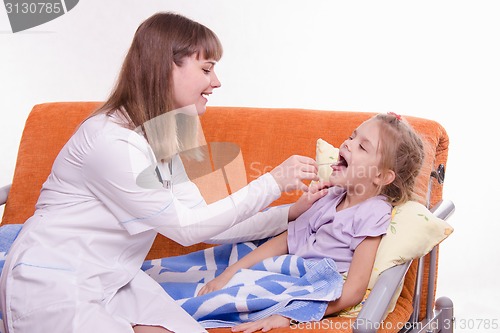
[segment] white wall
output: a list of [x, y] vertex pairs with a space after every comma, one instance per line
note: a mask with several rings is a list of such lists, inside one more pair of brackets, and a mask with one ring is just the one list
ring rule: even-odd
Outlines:
[[455, 233], [441, 246], [438, 294], [450, 296], [456, 305], [457, 331], [495, 331], [483, 319], [500, 321], [497, 302], [500, 294], [495, 284], [500, 247], [497, 237], [500, 219], [495, 208], [500, 195], [496, 166], [499, 142], [496, 121], [500, 106], [500, 42], [500, 6], [496, 0], [469, 1], [336, 1], [260, 0], [244, 1], [222, 0], [203, 1], [185, 0], [82, 0], [73, 10], [60, 18], [25, 32], [12, 34], [5, 10], [0, 9], [0, 157], [0, 186], [11, 182], [21, 132], [28, 113], [34, 104], [50, 101], [103, 100], [108, 94], [137, 25], [158, 10], [175, 10], [205, 24], [218, 34], [225, 48], [225, 55], [216, 68], [223, 85], [211, 98], [210, 105], [228, 105], [309, 108], [331, 110], [389, 111], [434, 119], [444, 125], [450, 137], [450, 149], [445, 191], [445, 196], [456, 203], [458, 209], [450, 221], [455, 227]]

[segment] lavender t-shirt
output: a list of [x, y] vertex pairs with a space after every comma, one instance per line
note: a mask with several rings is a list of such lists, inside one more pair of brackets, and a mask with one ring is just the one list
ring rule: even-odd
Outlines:
[[345, 195], [345, 190], [335, 187], [330, 189], [328, 194], [316, 202], [313, 206], [294, 221], [289, 223], [288, 232], [288, 252], [305, 258], [318, 259], [329, 257], [335, 260], [339, 271], [343, 273], [348, 271], [356, 247], [367, 237], [375, 237], [385, 234], [391, 219], [391, 212], [392, 208], [384, 196], [375, 196], [361, 203], [337, 212], [337, 206]]

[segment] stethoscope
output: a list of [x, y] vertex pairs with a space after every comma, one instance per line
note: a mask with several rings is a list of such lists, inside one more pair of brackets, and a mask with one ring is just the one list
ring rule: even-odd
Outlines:
[[170, 177], [170, 179], [165, 179], [162, 175], [161, 171], [158, 165], [156, 166], [155, 171], [159, 181], [162, 183], [163, 187], [167, 189], [172, 189], [172, 165], [172, 159], [168, 162], [168, 166]]

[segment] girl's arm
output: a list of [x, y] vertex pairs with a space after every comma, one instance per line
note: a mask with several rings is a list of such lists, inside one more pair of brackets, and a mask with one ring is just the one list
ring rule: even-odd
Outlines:
[[287, 238], [288, 233], [286, 231], [269, 240], [227, 268], [224, 272], [203, 286], [198, 293], [198, 296], [221, 289], [232, 277], [237, 271], [244, 268], [248, 268], [260, 262], [264, 259], [288, 253]]
[[333, 314], [352, 306], [359, 304], [362, 300], [366, 292], [373, 267], [378, 246], [381, 240], [381, 236], [376, 237], [368, 237], [359, 244], [354, 253], [352, 261], [349, 270], [348, 275], [343, 287], [342, 293], [340, 298], [334, 301], [330, 301], [328, 306], [325, 312], [325, 316]]
[[[325, 316], [336, 313], [346, 308], [359, 304], [362, 300], [367, 288], [381, 236], [377, 237], [368, 237], [358, 245], [355, 251], [346, 282], [344, 284], [341, 296], [339, 299], [330, 302], [325, 312]], [[290, 326], [290, 319], [279, 315], [273, 315], [253, 322], [243, 323], [232, 328], [233, 333], [242, 331], [246, 333], [254, 332], [260, 330], [266, 332], [272, 328], [285, 327]]]
[[288, 214], [288, 221], [293, 221], [297, 219], [300, 215], [306, 211], [318, 200], [325, 196], [328, 192], [328, 188], [332, 186], [331, 182], [322, 181], [311, 184], [308, 192], [304, 192], [300, 198], [292, 205], [290, 207]]

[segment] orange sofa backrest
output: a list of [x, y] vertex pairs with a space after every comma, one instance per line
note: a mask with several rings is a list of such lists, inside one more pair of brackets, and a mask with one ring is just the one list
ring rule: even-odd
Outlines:
[[[275, 167], [292, 154], [298, 154], [314, 157], [316, 140], [322, 138], [336, 146], [340, 145], [361, 122], [371, 117], [374, 113], [355, 112], [237, 107], [209, 107], [206, 113], [201, 117], [202, 127], [208, 143], [227, 142], [236, 144], [241, 150], [248, 181], [252, 180]], [[61, 102], [36, 105], [27, 119], [20, 144], [12, 186], [5, 209], [2, 223], [22, 223], [33, 214], [35, 205], [42, 185], [50, 172], [53, 161], [62, 147], [82, 121], [99, 106], [100, 102]], [[427, 142], [427, 163], [419, 178], [418, 189], [422, 196], [426, 196], [431, 169], [438, 165], [446, 163], [448, 148], [448, 138], [444, 129], [436, 122], [426, 119], [411, 117], [406, 117]], [[186, 252], [186, 249], [176, 244], [163, 245], [161, 248], [153, 247], [150, 257], [162, 257]], [[442, 188], [434, 183], [431, 198], [432, 205], [440, 200], [442, 195]], [[298, 198], [298, 192], [283, 195], [275, 204], [291, 203]], [[203, 188], [202, 192], [209, 192], [214, 190]], [[211, 184], [201, 184], [205, 188]]]

